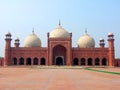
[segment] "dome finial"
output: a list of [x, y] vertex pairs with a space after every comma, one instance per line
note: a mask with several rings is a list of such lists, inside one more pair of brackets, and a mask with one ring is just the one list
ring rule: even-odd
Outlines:
[[34, 33], [34, 28], [33, 26], [32, 33]]
[[59, 18], [59, 26], [61, 26], [61, 23]]
[[87, 28], [85, 28], [85, 33], [87, 33]]

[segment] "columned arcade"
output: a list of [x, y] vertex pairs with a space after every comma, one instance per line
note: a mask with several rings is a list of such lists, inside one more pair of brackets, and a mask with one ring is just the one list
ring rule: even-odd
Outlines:
[[94, 59], [90, 58], [86, 59], [85, 58], [77, 59], [79, 58], [74, 58], [72, 64], [73, 62], [73, 66], [108, 66], [108, 60], [105, 58], [100, 59], [98, 58]]
[[46, 65], [46, 59], [44, 58], [39, 59], [37, 58], [33, 58], [33, 59], [29, 57], [30, 58], [23, 59], [25, 58], [18, 58], [14, 57], [12, 61], [12, 65]]

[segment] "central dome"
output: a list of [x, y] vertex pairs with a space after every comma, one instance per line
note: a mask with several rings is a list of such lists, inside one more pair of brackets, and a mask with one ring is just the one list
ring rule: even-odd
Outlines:
[[41, 41], [34, 32], [33, 30], [32, 34], [29, 35], [24, 41], [24, 46], [27, 47], [41, 47]]
[[80, 38], [78, 41], [78, 47], [81, 48], [94, 48], [95, 46], [95, 41], [92, 37], [87, 34], [87, 32], [84, 32], [86, 33], [82, 36]]
[[70, 34], [63, 28], [62, 27], [60, 23], [59, 22], [59, 26], [51, 32], [50, 33], [50, 37], [53, 38], [65, 38], [70, 37]]

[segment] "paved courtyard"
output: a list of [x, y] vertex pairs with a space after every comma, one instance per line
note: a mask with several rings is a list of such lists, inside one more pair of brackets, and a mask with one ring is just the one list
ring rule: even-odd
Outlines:
[[[26, 67], [21, 67], [23, 68], [17, 67], [9, 67], [5, 68], [0, 68], [0, 90], [120, 90], [120, 75], [108, 74], [99, 72], [95, 72], [87, 70], [85, 70], [81, 68], [76, 68], [66, 69], [61, 68], [53, 69], [55, 68], [49, 69], [45, 69]], [[115, 68], [115, 72], [116, 71], [120, 72], [120, 68]], [[112, 71], [114, 71], [114, 68], [111, 68]]]

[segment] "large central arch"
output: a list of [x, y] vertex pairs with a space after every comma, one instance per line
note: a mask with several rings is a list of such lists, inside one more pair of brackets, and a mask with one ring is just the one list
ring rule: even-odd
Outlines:
[[53, 65], [66, 65], [66, 48], [65, 47], [61, 45], [58, 45], [54, 47], [53, 50], [53, 62], [52, 60]]

